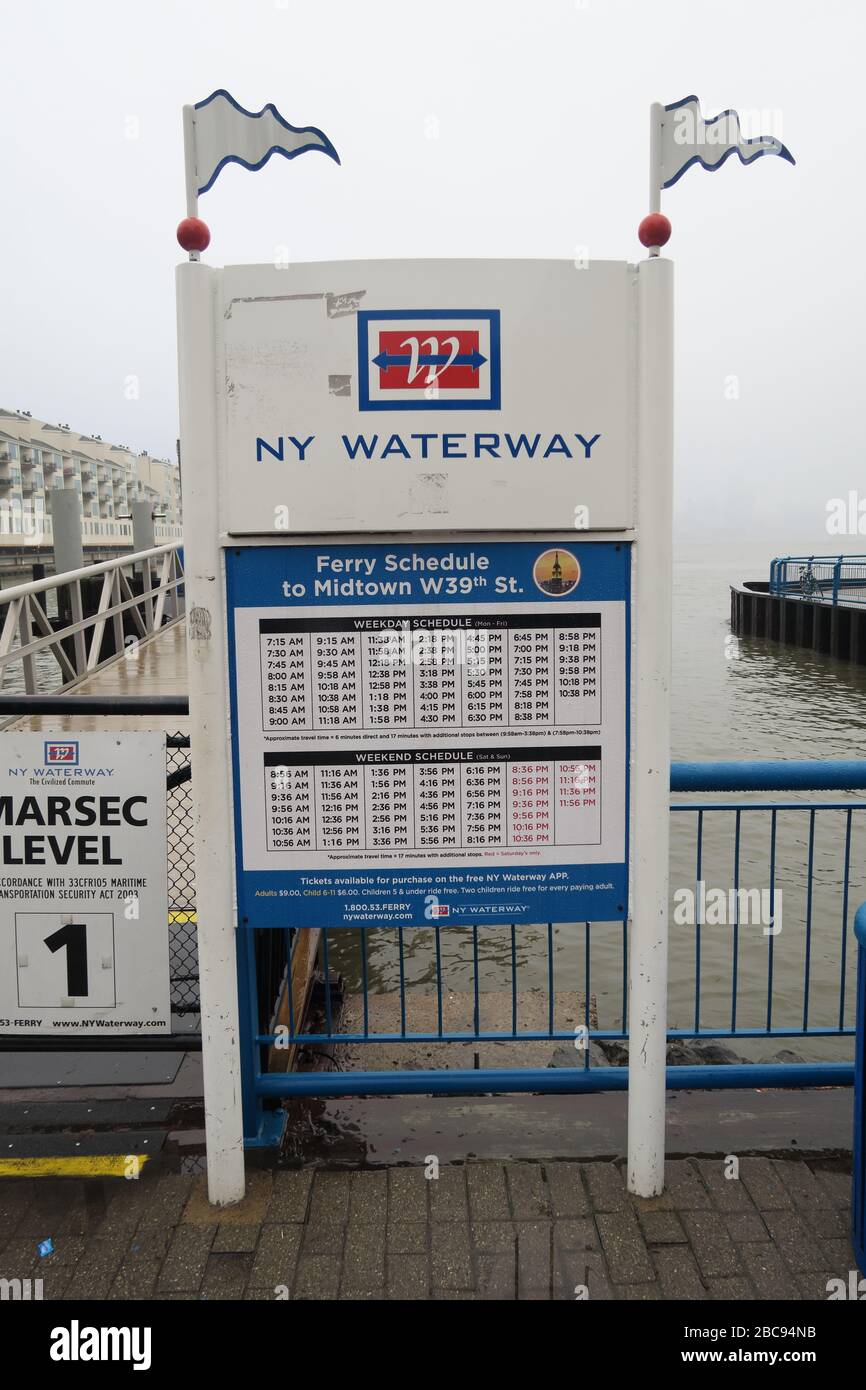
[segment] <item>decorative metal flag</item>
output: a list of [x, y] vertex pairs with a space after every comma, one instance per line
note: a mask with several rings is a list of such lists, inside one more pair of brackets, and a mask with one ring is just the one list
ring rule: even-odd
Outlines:
[[188, 194], [200, 195], [210, 189], [227, 163], [235, 162], [252, 171], [259, 170], [275, 152], [291, 159], [309, 150], [319, 150], [339, 163], [339, 156], [329, 138], [317, 127], [295, 127], [285, 120], [271, 102], [255, 113], [244, 110], [226, 90], [219, 89], [193, 107], [185, 108], [185, 135]]
[[709, 171], [715, 171], [734, 153], [744, 165], [764, 155], [777, 155], [794, 164], [793, 156], [779, 139], [770, 136], [742, 137], [738, 113], [729, 109], [708, 120], [702, 118], [698, 97], [690, 96], [661, 109], [658, 168], [660, 188], [669, 188], [696, 162]]
[[666, 106], [654, 102], [651, 108], [650, 173], [650, 210], [638, 228], [639, 240], [648, 248], [651, 257], [657, 256], [671, 235], [671, 223], [660, 211], [661, 190], [670, 188], [696, 162], [709, 171], [715, 171], [734, 153], [743, 164], [750, 164], [763, 155], [777, 155], [794, 164], [795, 160], [785, 145], [777, 137], [765, 136], [747, 138], [742, 135], [738, 113], [729, 109], [706, 121], [702, 116], [698, 97], [693, 95]]

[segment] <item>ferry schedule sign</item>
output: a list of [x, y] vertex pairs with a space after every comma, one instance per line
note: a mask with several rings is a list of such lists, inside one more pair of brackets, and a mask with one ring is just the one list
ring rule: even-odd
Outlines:
[[255, 999], [256, 929], [629, 920], [635, 1086], [630, 1100], [641, 1196], [656, 1194], [664, 1125], [666, 940], [669, 776], [673, 299], [672, 263], [657, 256], [642, 262], [427, 260], [212, 267], [195, 258], [177, 268], [181, 451], [184, 459], [188, 682], [199, 813], [195, 826], [201, 971], [211, 985], [202, 1031], [209, 1085], [209, 1189], [213, 1201], [235, 1201], [245, 1190], [240, 1134], [252, 1145], [270, 1142], [272, 1118], [261, 1097], [295, 1093], [295, 1077], [262, 1079], [238, 1001]]
[[611, 920], [627, 916], [627, 735], [630, 545], [621, 542], [576, 543], [572, 535], [525, 538], [478, 537], [432, 543], [401, 540], [243, 548], [227, 552], [238, 901], [240, 924], [251, 927], [418, 925], [430, 923]]
[[157, 1034], [170, 1032], [166, 834], [165, 735], [157, 732], [112, 734], [78, 732], [73, 736], [10, 732], [0, 738], [0, 1028], [3, 1034], [98, 1035]]

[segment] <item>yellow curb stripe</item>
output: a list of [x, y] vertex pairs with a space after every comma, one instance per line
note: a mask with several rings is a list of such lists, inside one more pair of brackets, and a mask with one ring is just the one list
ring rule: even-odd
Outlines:
[[169, 912], [169, 923], [174, 924], [197, 923], [197, 912], [175, 911]]
[[151, 1156], [150, 1154], [133, 1155], [111, 1155], [38, 1157], [20, 1158], [0, 1158], [0, 1177], [129, 1177], [133, 1159], [137, 1165], [132, 1171], [137, 1175]]

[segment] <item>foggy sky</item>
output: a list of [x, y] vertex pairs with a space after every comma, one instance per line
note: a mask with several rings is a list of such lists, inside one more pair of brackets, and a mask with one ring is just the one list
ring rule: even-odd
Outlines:
[[[731, 106], [743, 113], [745, 135], [780, 135], [798, 162], [765, 158], [746, 169], [734, 158], [713, 175], [695, 168], [663, 196], [677, 276], [676, 512], [680, 539], [772, 540], [771, 549], [866, 550], [866, 537], [827, 537], [826, 501], [866, 485], [861, 424], [864, 394], [863, 156], [866, 116], [862, 87], [866, 8], [854, 0], [729, 2], [652, 0], [445, 0], [419, 7], [397, 0], [76, 0], [2, 0], [3, 76], [0, 99], [3, 216], [0, 225], [0, 404], [157, 454], [173, 456], [177, 425], [173, 267], [180, 256], [174, 229], [184, 213], [181, 107], [223, 86], [251, 111], [271, 100], [291, 123], [319, 125], [336, 145], [343, 166], [313, 153], [288, 163], [276, 156], [256, 175], [229, 165], [199, 207], [213, 234], [206, 258], [213, 264], [273, 260], [284, 245], [294, 260], [405, 256], [556, 257], [640, 258], [636, 227], [648, 208], [649, 103], [699, 95], [705, 117]], [[131, 376], [140, 383], [139, 399], [126, 399]]]

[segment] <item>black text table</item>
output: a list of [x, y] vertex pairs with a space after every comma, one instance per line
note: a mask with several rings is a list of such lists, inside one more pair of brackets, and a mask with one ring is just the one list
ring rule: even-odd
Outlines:
[[493, 727], [601, 726], [601, 619], [599, 613], [561, 613], [389, 618], [261, 618], [259, 624], [263, 730], [367, 730]]
[[434, 848], [474, 848], [516, 846], [590, 845], [600, 843], [601, 809], [601, 748], [594, 746], [571, 747], [398, 750], [383, 752], [265, 752], [264, 765], [268, 851], [347, 849], [393, 851]]

